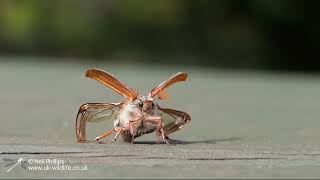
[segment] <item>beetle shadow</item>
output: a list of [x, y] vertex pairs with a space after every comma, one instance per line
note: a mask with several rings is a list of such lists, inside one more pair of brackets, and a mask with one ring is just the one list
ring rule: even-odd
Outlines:
[[[191, 144], [216, 144], [220, 142], [238, 141], [242, 140], [242, 138], [238, 137], [231, 137], [229, 138], [217, 139], [199, 140], [193, 141], [189, 141], [181, 140], [171, 139], [171, 141], [169, 141], [169, 143], [174, 145], [179, 144], [186, 144], [184, 145]], [[150, 144], [148, 145], [158, 144], [156, 141], [136, 141], [133, 143], [138, 144]], [[166, 144], [165, 142], [161, 141], [159, 144]]]

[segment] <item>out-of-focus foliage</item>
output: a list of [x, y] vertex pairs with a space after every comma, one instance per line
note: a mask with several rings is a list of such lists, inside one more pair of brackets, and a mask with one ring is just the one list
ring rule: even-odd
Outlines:
[[68, 0], [42, 1], [38, 0], [18, 1], [0, 1], [0, 54], [57, 56], [78, 57], [107, 60], [114, 59], [123, 59], [135, 61], [157, 61], [161, 63], [178, 63], [194, 65], [208, 65], [232, 67], [240, 67], [313, 70], [320, 70], [320, 64], [318, 57], [320, 34], [319, 9], [320, 1], [280, 0], [155, 0], [124, 0], [120, 1], [112, 0]]

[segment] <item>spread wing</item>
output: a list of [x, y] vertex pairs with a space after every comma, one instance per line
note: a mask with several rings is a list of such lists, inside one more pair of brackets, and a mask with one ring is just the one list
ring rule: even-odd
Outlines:
[[187, 74], [182, 72], [180, 72], [176, 74], [164, 81], [159, 85], [153, 89], [151, 91], [148, 96], [151, 98], [155, 97], [155, 96], [161, 92], [166, 88], [167, 88], [173, 84], [180, 81], [185, 81], [187, 78]]
[[170, 109], [164, 108], [160, 108], [162, 107], [158, 106], [158, 112], [159, 114], [162, 118], [164, 123], [164, 127], [163, 128], [166, 134], [169, 134], [174, 132], [182, 128], [188, 123], [191, 121], [191, 118], [189, 114], [181, 111]]
[[86, 103], [88, 104], [83, 104], [79, 109], [76, 120], [76, 124], [75, 124], [77, 140], [78, 142], [82, 142], [86, 141], [86, 123], [89, 122], [99, 122], [109, 120], [114, 120], [122, 104], [123, 103]]
[[131, 100], [136, 98], [137, 97], [137, 93], [132, 89], [127, 87], [117, 79], [117, 78], [110, 74], [104, 71], [97, 69], [90, 69], [86, 71], [86, 76], [96, 80], [107, 86], [115, 91], [126, 98]]

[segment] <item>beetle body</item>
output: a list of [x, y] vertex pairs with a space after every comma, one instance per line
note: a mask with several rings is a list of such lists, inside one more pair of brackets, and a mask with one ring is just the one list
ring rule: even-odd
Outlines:
[[185, 73], [178, 73], [162, 83], [158, 86], [150, 91], [150, 93], [146, 96], [139, 95], [137, 92], [132, 89], [128, 88], [113, 76], [106, 72], [96, 69], [91, 69], [87, 71], [86, 76], [95, 79], [114, 90], [125, 97], [125, 101], [118, 103], [87, 103], [79, 107], [79, 109], [76, 120], [76, 133], [78, 142], [84, 142], [86, 134], [86, 126], [87, 122], [97, 122], [104, 120], [113, 119], [113, 129], [95, 138], [95, 141], [99, 142], [99, 140], [109, 135], [113, 132], [117, 133], [111, 142], [115, 142], [120, 135], [126, 141], [134, 142], [134, 139], [148, 133], [157, 132], [158, 141], [162, 138], [167, 144], [170, 140], [167, 135], [180, 129], [192, 120], [188, 114], [184, 112], [171, 109], [163, 108], [158, 105], [154, 102], [157, 98], [162, 99], [167, 96], [163, 90], [176, 82], [186, 80], [187, 76]]

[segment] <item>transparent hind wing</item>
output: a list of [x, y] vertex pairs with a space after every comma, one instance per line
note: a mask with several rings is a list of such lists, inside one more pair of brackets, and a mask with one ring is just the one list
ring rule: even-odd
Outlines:
[[158, 106], [158, 110], [159, 114], [162, 118], [164, 125], [163, 130], [164, 128], [165, 133], [168, 134], [172, 133], [182, 128], [188, 123], [191, 121], [191, 118], [189, 114], [184, 112], [172, 109], [162, 108]]
[[86, 122], [91, 122], [95, 123], [96, 122], [100, 122], [104, 121], [111, 120], [115, 119], [116, 111], [118, 109], [114, 108], [104, 108], [100, 109], [90, 109], [84, 114], [84, 118], [88, 121]]
[[100, 122], [110, 120], [114, 120], [116, 117], [116, 115], [120, 109], [122, 103], [86, 103], [88, 104], [83, 104], [79, 109], [76, 120], [76, 124], [75, 124], [77, 140], [79, 142], [85, 142], [86, 140], [86, 123], [88, 122], [92, 123], [93, 122]]

